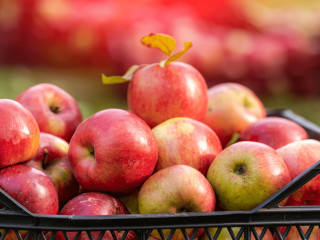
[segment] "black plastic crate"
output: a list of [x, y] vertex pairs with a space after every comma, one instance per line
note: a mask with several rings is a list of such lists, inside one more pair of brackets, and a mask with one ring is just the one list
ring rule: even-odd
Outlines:
[[[238, 240], [244, 233], [244, 239], [251, 239], [251, 232], [254, 236], [254, 239], [262, 239], [267, 229], [276, 234], [279, 239], [286, 239], [291, 227], [296, 226], [300, 234], [301, 239], [308, 239], [314, 226], [320, 226], [320, 206], [286, 207], [279, 207], [278, 204], [287, 197], [313, 178], [320, 173], [320, 161], [319, 161], [284, 187], [279, 191], [251, 211], [218, 211], [206, 213], [189, 212], [185, 213], [149, 214], [112, 215], [78, 216], [46, 215], [33, 214], [3, 191], [0, 188], [0, 203], [5, 206], [0, 212], [0, 229], [4, 229], [4, 233], [0, 236], [0, 240], [5, 239], [6, 233], [10, 230], [14, 230], [19, 240], [22, 240], [18, 230], [28, 230], [29, 232], [24, 239], [45, 240], [44, 233], [50, 231], [52, 234], [49, 240], [53, 240], [58, 230], [63, 232], [66, 240], [71, 240], [65, 232], [78, 232], [74, 239], [77, 240], [82, 231], [86, 231], [90, 240], [94, 240], [90, 231], [99, 231], [100, 234], [97, 240], [101, 240], [106, 230], [112, 233], [114, 240], [118, 240], [113, 231], [125, 231], [121, 239], [125, 239], [128, 232], [132, 229], [139, 240], [147, 240], [152, 230], [158, 230], [163, 240], [167, 240], [162, 233], [161, 229], [171, 229], [171, 233], [167, 239], [170, 240], [172, 235], [176, 229], [181, 229], [186, 240], [193, 240], [196, 232], [201, 228], [204, 228], [210, 240], [217, 239], [220, 232], [223, 227], [227, 227], [233, 239]], [[286, 118], [295, 121], [308, 131], [309, 138], [320, 140], [320, 127], [286, 109], [267, 109], [268, 116], [277, 116]], [[212, 237], [209, 232], [209, 227], [218, 227], [217, 233]], [[184, 229], [195, 228], [193, 235], [189, 237]], [[239, 234], [235, 235], [230, 227], [241, 227]], [[260, 236], [256, 232], [254, 227], [262, 227], [264, 228]], [[278, 226], [286, 226], [287, 228], [281, 236]], [[309, 230], [304, 234], [300, 226], [309, 226]]]

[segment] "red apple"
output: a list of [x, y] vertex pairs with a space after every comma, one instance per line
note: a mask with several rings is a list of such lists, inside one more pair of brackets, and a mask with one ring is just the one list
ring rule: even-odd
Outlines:
[[19, 164], [15, 165], [9, 166], [0, 170], [0, 188], [25, 207], [31, 212], [37, 214], [58, 214], [59, 208], [58, 197], [56, 189], [51, 179], [46, 174], [39, 170], [30, 166]]
[[207, 174], [207, 178], [215, 191], [218, 201], [222, 208], [228, 211], [239, 210], [250, 210], [254, 208], [271, 196], [291, 181], [290, 173], [285, 163], [276, 150], [262, 143], [244, 141], [233, 144], [222, 151], [215, 159], [210, 166]]
[[203, 122], [206, 124], [216, 133], [220, 140], [223, 147], [230, 141], [233, 134], [236, 133], [241, 133], [250, 125], [260, 119], [266, 117], [266, 111], [260, 99], [248, 88], [242, 85], [234, 83], [222, 83], [211, 87], [208, 91], [209, 102], [207, 112]]
[[31, 160], [36, 154], [39, 147], [40, 141], [40, 134], [38, 125], [35, 119], [29, 111], [19, 103], [15, 101], [7, 99], [0, 99], [0, 113], [1, 117], [0, 124], [0, 168], [4, 168], [4, 167], [19, 163], [27, 162]]
[[[39, 170], [30, 166], [20, 164], [9, 166], [0, 170], [0, 188], [7, 193], [25, 207], [31, 212], [37, 214], [49, 214], [53, 215], [58, 214], [59, 208], [59, 204], [58, 199], [57, 192], [54, 185], [52, 181], [46, 174]], [[8, 233], [4, 238], [4, 240], [19, 240], [19, 239], [13, 229], [9, 229]], [[27, 230], [19, 230], [18, 232], [23, 240], [26, 237], [29, 231]], [[0, 229], [0, 237], [4, 233], [4, 229]], [[0, 208], [1, 210], [1, 203]]]
[[[308, 168], [315, 163], [320, 160], [320, 142], [316, 140], [308, 139], [290, 143], [276, 150], [281, 156], [286, 164], [289, 170], [292, 179], [296, 178], [299, 175]], [[318, 175], [303, 186], [291, 195], [289, 197], [287, 205], [320, 205], [320, 175]]]
[[[198, 170], [186, 165], [175, 165], [161, 170], [154, 174], [145, 181], [140, 189], [138, 196], [138, 205], [139, 213], [144, 214], [168, 213], [191, 212], [210, 212], [215, 210], [216, 199], [215, 198], [215, 192], [206, 178]], [[177, 229], [171, 239], [176, 240], [185, 239], [183, 234], [180, 229]], [[162, 229], [163, 233], [167, 239], [171, 229]], [[161, 237], [155, 229], [151, 234], [156, 238], [161, 239]], [[187, 233], [190, 237], [195, 229], [186, 229]], [[197, 233], [196, 237], [200, 235], [205, 231], [201, 228]]]
[[74, 98], [68, 93], [56, 85], [46, 83], [42, 83], [33, 86], [20, 93], [17, 97], [16, 100], [28, 109], [29, 109], [35, 118], [39, 126], [41, 132], [49, 133], [59, 137], [69, 142], [78, 125], [82, 122], [82, 115], [78, 105]]
[[[80, 195], [74, 198], [67, 203], [60, 211], [59, 215], [110, 215], [129, 214], [129, 213], [125, 206], [116, 198], [110, 195], [104, 193], [94, 192], [88, 192]], [[106, 231], [102, 239], [103, 240], [114, 240], [110, 231]], [[137, 239], [133, 231], [129, 231], [126, 240], [133, 240]], [[84, 230], [79, 236], [79, 240], [88, 240], [90, 239]], [[64, 236], [62, 232], [58, 232], [54, 240], [65, 240]], [[91, 233], [94, 239], [98, 238], [101, 232], [99, 231], [92, 231]], [[68, 232], [67, 234], [71, 240], [76, 236], [77, 232]], [[116, 236], [120, 240], [123, 232], [115, 231]]]
[[205, 81], [200, 72], [190, 65], [179, 62], [173, 62], [162, 68], [159, 64], [152, 64], [138, 69], [134, 74], [128, 89], [128, 101], [129, 109], [141, 118], [152, 128], [161, 123], [169, 119], [176, 117], [188, 117], [197, 120], [203, 120], [206, 112], [208, 102], [207, 93], [207, 86]]
[[206, 125], [199, 121], [183, 117], [170, 119], [160, 124], [154, 128], [152, 130], [157, 139], [159, 156], [155, 168], [155, 172], [167, 167], [179, 164], [187, 165], [193, 167], [199, 171], [205, 176], [209, 167], [216, 156], [221, 152], [222, 148], [220, 141], [216, 134]]
[[51, 134], [45, 133], [40, 133], [40, 146], [38, 151], [36, 155], [27, 165], [34, 167], [46, 173], [52, 180], [57, 190], [58, 194], [60, 208], [72, 198], [76, 196], [78, 192], [79, 185], [76, 180], [73, 173], [70, 162], [68, 158], [68, 154], [69, 144], [64, 140], [58, 137]]
[[256, 122], [247, 127], [242, 134], [242, 140], [249, 141], [253, 141], [263, 143], [275, 149], [277, 149], [283, 146], [292, 142], [301, 140], [308, 139], [308, 135], [304, 128], [303, 128], [298, 124], [291, 120], [279, 117], [265, 117], [267, 118], [260, 119]]
[[157, 140], [149, 126], [141, 119], [132, 113], [119, 109], [107, 109], [99, 112], [88, 118], [79, 125], [70, 142], [69, 151], [69, 158], [77, 181], [86, 191], [99, 191], [113, 193], [117, 194], [128, 193], [138, 187], [152, 174], [157, 160], [158, 152]]
[[[218, 240], [233, 240], [227, 228], [225, 226], [221, 231], [217, 239]], [[267, 230], [263, 238], [263, 240], [273, 240], [273, 236], [269, 229]], [[232, 230], [236, 237], [239, 232], [241, 228], [239, 227], [232, 227]], [[209, 228], [209, 233], [210, 231], [211, 236], [215, 236], [216, 232], [217, 232], [218, 228]], [[202, 240], [209, 240], [209, 238], [206, 233], [204, 233], [197, 239]], [[263, 230], [263, 227], [255, 227], [255, 230], [260, 237]], [[243, 233], [239, 240], [244, 240], [244, 236]], [[252, 232], [251, 235], [251, 239], [255, 239], [255, 238]]]

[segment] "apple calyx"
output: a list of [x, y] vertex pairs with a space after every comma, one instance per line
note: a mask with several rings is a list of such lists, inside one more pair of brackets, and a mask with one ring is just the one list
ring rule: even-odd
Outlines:
[[247, 172], [247, 168], [246, 165], [237, 165], [235, 168], [234, 173], [241, 176], [242, 175], [243, 175]]
[[102, 83], [107, 85], [110, 84], [114, 84], [127, 82], [131, 81], [132, 78], [135, 72], [136, 71], [140, 68], [147, 66], [149, 64], [143, 64], [139, 65], [135, 65], [131, 66], [123, 76], [112, 76], [108, 77], [103, 74], [102, 75]]
[[174, 38], [168, 35], [160, 33], [155, 34], [153, 33], [148, 34], [150, 35], [145, 36], [141, 39], [141, 43], [146, 46], [152, 48], [156, 48], [160, 50], [170, 58], [168, 59], [160, 62], [160, 66], [163, 67], [167, 66], [167, 65], [176, 60], [180, 58], [186, 52], [192, 47], [192, 42], [185, 42], [184, 44], [184, 48], [182, 51], [178, 52], [171, 56], [170, 56], [172, 51], [174, 50], [175, 46], [176, 43]]
[[52, 105], [49, 107], [51, 111], [52, 112], [56, 114], [60, 113], [61, 111], [60, 107], [56, 105]]

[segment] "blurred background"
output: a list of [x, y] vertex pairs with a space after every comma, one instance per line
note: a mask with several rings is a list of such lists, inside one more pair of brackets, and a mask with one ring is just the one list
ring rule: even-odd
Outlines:
[[142, 37], [151, 33], [163, 33], [173, 36], [177, 43], [175, 51], [182, 50], [184, 42], [192, 41], [193, 47], [179, 60], [193, 65], [203, 74], [209, 87], [222, 82], [236, 82], [251, 88], [262, 100], [267, 108], [288, 108], [310, 120], [320, 125], [320, 59], [320, 0], [314, 0], [139, 0], [0, 0], [0, 98], [14, 99], [20, 92], [33, 85], [43, 82], [56, 84], [71, 94], [78, 102], [85, 118], [100, 110], [108, 108], [118, 108], [127, 109], [126, 97], [127, 83], [109, 86], [101, 84], [101, 75], [123, 75], [132, 64], [151, 63], [166, 59], [165, 55], [156, 49], [150, 49], [139, 43]]

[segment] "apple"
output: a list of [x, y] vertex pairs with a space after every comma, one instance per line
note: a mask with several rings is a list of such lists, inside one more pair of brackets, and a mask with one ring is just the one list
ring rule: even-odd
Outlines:
[[158, 159], [155, 168], [155, 172], [168, 167], [179, 164], [187, 165], [193, 167], [199, 171], [205, 176], [209, 167], [214, 159], [221, 151], [222, 147], [219, 139], [212, 129], [200, 121], [184, 117], [178, 117], [167, 120], [153, 128], [152, 130], [158, 142]]
[[132, 214], [139, 214], [138, 205], [138, 196], [140, 188], [136, 188], [133, 192], [126, 194], [118, 196], [118, 198], [126, 207], [128, 211]]
[[241, 210], [250, 210], [254, 208], [271, 196], [291, 181], [290, 172], [280, 155], [272, 148], [264, 144], [255, 142], [244, 141], [235, 143], [223, 150], [215, 159], [210, 166], [207, 175], [207, 179], [211, 184], [216, 194], [218, 201], [222, 208], [228, 211]]
[[157, 63], [142, 67], [135, 71], [129, 86], [127, 99], [129, 108], [132, 112], [141, 118], [152, 128], [161, 123], [169, 119], [176, 117], [186, 117], [202, 121], [205, 115], [208, 103], [206, 82], [198, 70], [188, 64], [179, 62], [173, 62], [164, 67]]
[[[68, 202], [60, 211], [59, 215], [110, 215], [129, 214], [129, 213], [125, 206], [121, 203], [119, 199], [108, 194], [97, 192], [87, 192], [75, 197]], [[114, 240], [110, 231], [106, 231], [102, 239], [103, 240]], [[135, 240], [137, 239], [133, 231], [129, 231], [126, 240]], [[88, 240], [90, 239], [84, 230], [79, 236], [79, 240]], [[62, 232], [58, 232], [56, 235], [55, 240], [65, 240], [64, 236]], [[98, 239], [101, 231], [90, 231], [94, 239]], [[69, 239], [74, 239], [77, 233], [78, 232], [68, 232]], [[116, 236], [120, 240], [124, 232], [115, 231]]]
[[[225, 226], [221, 231], [217, 239], [218, 240], [233, 240], [227, 228]], [[263, 240], [273, 240], [273, 236], [269, 229], [267, 230], [263, 238]], [[209, 228], [210, 235], [214, 237], [218, 229], [219, 228]], [[232, 227], [232, 230], [235, 236], [238, 234], [241, 228], [239, 227]], [[206, 233], [204, 233], [197, 239], [202, 240], [209, 240], [209, 238]], [[260, 237], [263, 230], [263, 227], [255, 227], [255, 230]], [[243, 233], [239, 240], [244, 240], [244, 236]], [[252, 232], [251, 235], [251, 239], [255, 239], [255, 238]]]
[[157, 141], [150, 127], [141, 119], [131, 112], [119, 109], [108, 109], [97, 112], [81, 123], [75, 132], [70, 142], [68, 154], [74, 174], [78, 183], [87, 191], [98, 191], [117, 194], [122, 194], [131, 192], [142, 184], [153, 172], [158, 156], [158, 150]]
[[[290, 143], [276, 150], [281, 156], [286, 164], [289, 170], [292, 179], [296, 178], [299, 175], [308, 168], [315, 163], [320, 160], [320, 142], [316, 140], [311, 139], [302, 140]], [[311, 180], [291, 195], [289, 197], [288, 201], [288, 205], [320, 205], [320, 176], [317, 176]]]
[[[17, 164], [15, 165], [9, 166], [0, 170], [0, 188], [8, 194], [31, 212], [37, 214], [48, 214], [53, 215], [58, 214], [59, 208], [59, 204], [57, 192], [55, 187], [51, 179], [46, 174], [39, 170], [30, 166], [22, 164]], [[4, 240], [19, 240], [13, 229], [9, 229], [8, 233], [4, 238]], [[17, 230], [23, 240], [26, 237], [29, 231], [27, 230]], [[0, 229], [0, 237], [4, 233], [4, 229]], [[0, 208], [1, 210], [1, 203]]]
[[74, 176], [68, 156], [69, 143], [63, 139], [48, 133], [44, 133], [40, 132], [40, 146], [38, 151], [36, 155], [27, 165], [34, 167], [42, 171], [48, 175], [52, 180], [56, 188], [58, 193], [59, 203], [60, 208], [71, 199], [76, 196], [78, 192], [79, 186]]
[[78, 125], [82, 122], [82, 115], [79, 106], [73, 97], [68, 93], [59, 87], [55, 85], [47, 83], [43, 83], [32, 86], [20, 93], [15, 100], [17, 101], [27, 108], [34, 116], [39, 126], [41, 132], [49, 133], [59, 137], [69, 142]]
[[255, 94], [255, 93], [243, 85], [235, 83], [220, 83], [208, 89], [208, 98], [209, 100], [207, 112], [203, 122], [211, 128], [216, 133], [220, 140], [223, 147], [230, 141], [233, 134], [237, 133], [241, 134], [248, 126], [260, 119], [266, 117], [266, 111], [260, 99]]
[[40, 133], [38, 125], [35, 119], [29, 111], [19, 103], [13, 100], [7, 99], [0, 99], [0, 113], [1, 117], [0, 124], [0, 168], [4, 168], [4, 167], [19, 163], [27, 162], [31, 160], [36, 154], [40, 144]]
[[[296, 226], [292, 226], [287, 237], [286, 236], [286, 240], [293, 240], [302, 239]], [[311, 233], [309, 238], [307, 239], [312, 240], [316, 240], [320, 239], [320, 231], [319, 226], [314, 226], [314, 228]], [[300, 226], [305, 235], [308, 230], [309, 228], [309, 226]], [[286, 228], [286, 227], [278, 227], [282, 235]], [[279, 239], [275, 232], [274, 235], [274, 240], [279, 240]]]
[[18, 164], [9, 166], [0, 170], [0, 188], [21, 204], [31, 212], [37, 214], [52, 214], [50, 215], [58, 214], [59, 209], [59, 205], [57, 192], [55, 187], [52, 181], [48, 175], [37, 169], [23, 164]]
[[263, 143], [275, 149], [277, 149], [292, 142], [308, 139], [308, 135], [305, 129], [298, 124], [291, 120], [279, 117], [265, 117], [267, 118], [260, 119], [256, 122], [248, 126], [244, 131], [241, 136], [242, 140], [249, 141], [253, 141]]
[[[173, 165], [173, 166], [162, 169], [151, 176], [144, 182], [139, 191], [138, 196], [138, 208], [140, 214], [175, 213], [186, 212], [211, 212], [215, 210], [216, 199], [215, 196], [215, 192], [208, 181], [202, 173], [192, 167], [185, 165]], [[185, 239], [183, 234], [180, 229], [177, 229], [171, 239], [176, 240]], [[155, 237], [161, 240], [161, 237], [157, 231], [153, 230], [151, 234]], [[163, 233], [167, 239], [171, 229], [162, 229]], [[191, 236], [194, 230], [190, 228], [191, 229], [186, 229], [188, 235]], [[204, 231], [204, 229], [200, 229], [197, 234], [196, 237], [200, 236]]]

